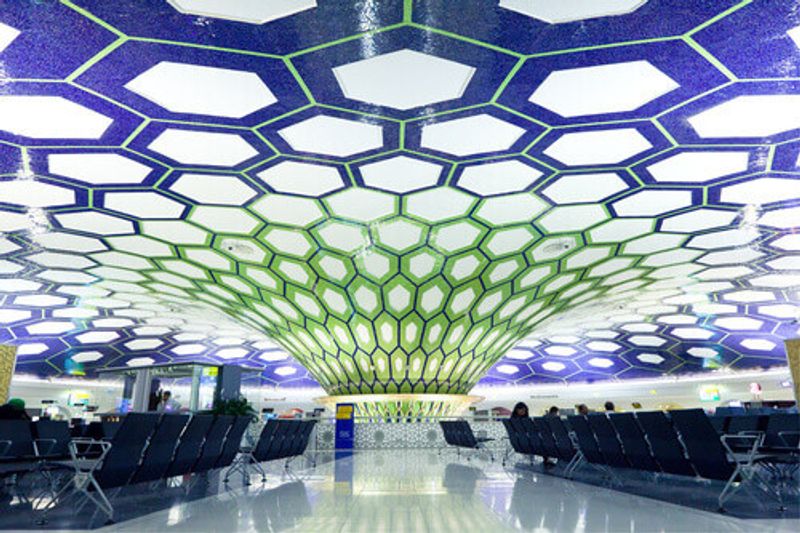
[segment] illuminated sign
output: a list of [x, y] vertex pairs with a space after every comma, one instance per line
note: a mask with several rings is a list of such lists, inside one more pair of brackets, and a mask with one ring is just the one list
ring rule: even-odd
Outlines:
[[72, 407], [79, 406], [85, 406], [89, 404], [91, 396], [88, 392], [82, 391], [70, 391], [68, 397], [67, 404]]
[[720, 396], [719, 389], [717, 385], [702, 385], [699, 391], [700, 401], [720, 401]]

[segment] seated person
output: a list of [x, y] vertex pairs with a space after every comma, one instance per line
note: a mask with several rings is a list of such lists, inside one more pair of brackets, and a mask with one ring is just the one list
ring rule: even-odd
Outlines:
[[181, 408], [181, 404], [173, 399], [171, 392], [167, 390], [162, 393], [161, 401], [159, 402], [157, 410], [159, 412], [178, 412]]
[[9, 400], [6, 404], [0, 406], [0, 420], [31, 420], [25, 409], [25, 401], [19, 398], [14, 398]]
[[526, 404], [522, 402], [518, 402], [515, 406], [511, 414], [511, 418], [525, 418], [529, 417], [529, 413], [528, 408]]

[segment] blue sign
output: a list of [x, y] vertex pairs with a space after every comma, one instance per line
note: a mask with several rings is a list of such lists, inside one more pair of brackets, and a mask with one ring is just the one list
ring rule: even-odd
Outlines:
[[355, 430], [354, 423], [354, 404], [337, 404], [336, 409], [336, 420], [335, 443], [335, 448], [350, 450], [354, 448], [354, 434]]

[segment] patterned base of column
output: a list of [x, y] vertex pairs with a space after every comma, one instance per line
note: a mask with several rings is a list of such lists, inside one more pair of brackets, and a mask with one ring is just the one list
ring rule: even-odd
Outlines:
[[788, 363], [791, 373], [793, 384], [793, 389], [796, 403], [800, 406], [800, 339], [788, 339], [784, 341]]
[[324, 405], [330, 412], [334, 412], [336, 403], [354, 403], [357, 417], [388, 418], [398, 419], [402, 421], [415, 421], [420, 418], [458, 415], [467, 410], [470, 405], [485, 399], [480, 396], [441, 394], [377, 394], [373, 395], [341, 395], [316, 398], [315, 401]]
[[7, 345], [0, 345], [0, 404], [7, 402], [10, 390], [10, 386], [15, 368], [17, 346]]

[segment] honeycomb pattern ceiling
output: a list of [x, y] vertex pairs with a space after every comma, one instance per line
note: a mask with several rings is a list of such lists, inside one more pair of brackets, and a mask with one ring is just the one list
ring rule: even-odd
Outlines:
[[234, 362], [262, 368], [261, 382], [288, 386], [320, 384], [330, 393], [387, 392], [466, 392], [478, 381], [491, 384], [599, 380], [785, 364], [781, 340], [797, 334], [800, 251], [800, 17], [794, 0], [496, 0], [444, 1], [210, 0], [38, 1], [5, 2], [0, 10], [0, 342], [19, 345], [18, 372], [50, 375], [91, 373], [99, 367], [180, 361]]

